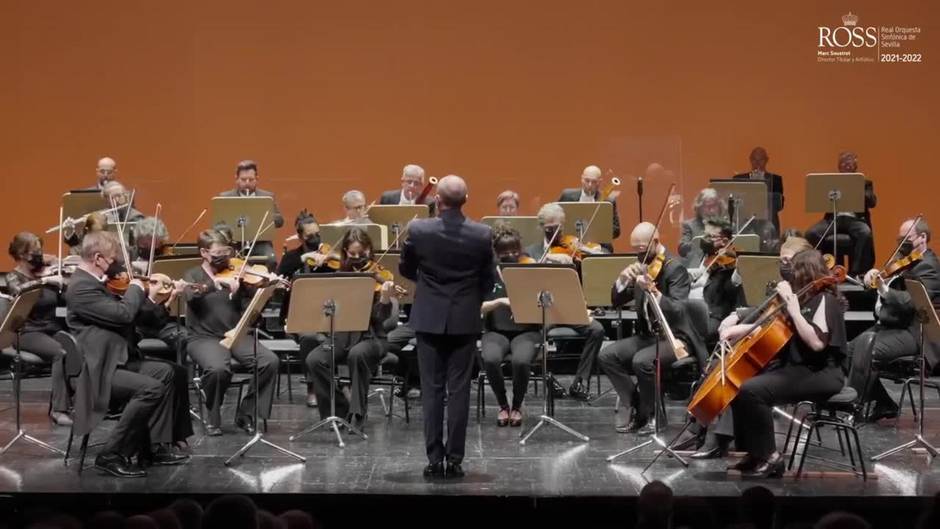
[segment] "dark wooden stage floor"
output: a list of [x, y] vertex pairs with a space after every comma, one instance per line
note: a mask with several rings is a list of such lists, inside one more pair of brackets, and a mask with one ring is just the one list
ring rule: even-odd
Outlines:
[[[293, 443], [287, 437], [313, 421], [316, 414], [295, 395], [295, 404], [288, 404], [286, 393], [277, 402], [267, 439], [307, 456], [306, 464], [297, 463], [260, 444], [229, 469], [222, 462], [248, 439], [231, 425], [231, 407], [226, 415], [225, 435], [219, 438], [204, 437], [200, 428], [192, 441], [193, 459], [187, 466], [154, 468], [146, 479], [122, 480], [99, 475], [91, 468], [78, 476], [75, 465], [65, 468], [61, 459], [23, 442], [0, 458], [0, 493], [17, 495], [56, 494], [117, 497], [127, 494], [195, 495], [229, 493], [261, 495], [326, 495], [334, 501], [346, 500], [361, 507], [369, 497], [400, 503], [434, 497], [518, 500], [531, 507], [538, 502], [563, 506], [567, 500], [614, 503], [636, 496], [647, 480], [660, 479], [672, 487], [677, 495], [718, 500], [738, 497], [741, 491], [759, 482], [780, 497], [795, 500], [805, 498], [853, 501], [858, 505], [876, 498], [910, 502], [940, 490], [940, 466], [930, 464], [925, 455], [906, 452], [872, 467], [877, 478], [866, 481], [851, 476], [750, 481], [730, 476], [724, 471], [725, 461], [695, 462], [687, 469], [664, 457], [644, 476], [640, 471], [654, 455], [652, 447], [609, 465], [604, 458], [639, 441], [634, 436], [617, 434], [612, 428], [614, 399], [611, 395], [592, 406], [567, 400], [557, 401], [557, 418], [591, 437], [590, 443], [577, 442], [559, 430], [546, 427], [522, 447], [518, 442], [520, 429], [495, 427], [495, 404], [488, 393], [488, 415], [481, 422], [472, 417], [468, 434], [467, 477], [461, 481], [426, 482], [421, 475], [424, 459], [420, 405], [414, 404], [410, 425], [398, 418], [385, 419], [377, 399], [372, 403], [366, 441], [346, 435], [347, 447], [337, 448], [333, 434], [321, 430]], [[64, 449], [69, 429], [51, 426], [46, 417], [47, 380], [28, 380], [24, 412], [29, 433]], [[865, 426], [861, 432], [864, 449], [868, 456], [912, 438], [915, 425], [909, 408], [896, 427], [891, 423]], [[936, 393], [928, 393], [928, 439], [940, 444], [938, 401]], [[0, 442], [5, 443], [14, 430], [12, 410], [0, 415]], [[668, 409], [672, 420], [669, 436], [675, 431], [685, 409], [672, 402]], [[3, 383], [0, 402], [12, 403], [9, 383]], [[536, 413], [539, 400], [529, 395], [530, 412]], [[102, 438], [107, 425], [92, 438]], [[821, 468], [808, 461], [807, 467]]]

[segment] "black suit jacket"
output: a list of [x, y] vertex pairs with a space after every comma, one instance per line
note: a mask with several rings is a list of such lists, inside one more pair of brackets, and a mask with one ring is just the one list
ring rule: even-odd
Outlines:
[[[577, 202], [580, 200], [582, 189], [580, 188], [567, 188], [562, 191], [557, 202]], [[617, 208], [617, 204], [615, 200], [607, 200], [613, 205], [612, 238], [615, 239], [619, 238], [621, 232], [619, 215]], [[608, 247], [609, 252], [613, 250]], [[597, 195], [595, 195], [595, 200], [597, 199]]]
[[[389, 190], [382, 193], [380, 197], [379, 204], [382, 205], [396, 205], [400, 204], [401, 194], [401, 189]], [[429, 206], [429, 216], [435, 216], [436, 210], [436, 206], [435, 202], [431, 196], [427, 196], [424, 203]]]
[[[284, 225], [284, 219], [278, 207], [275, 199], [273, 206], [273, 221], [277, 229]], [[273, 192], [260, 189], [256, 189], [254, 196], [263, 197], [272, 197], [273, 200], [275, 196]], [[240, 196], [237, 189], [233, 189], [222, 192], [219, 196], [224, 197], [236, 197]]]
[[732, 279], [735, 270], [722, 270], [711, 274], [708, 279], [703, 289], [703, 298], [708, 306], [709, 317], [720, 322], [738, 307], [745, 305], [743, 285], [735, 285]]
[[416, 282], [415, 299], [408, 324], [417, 332], [454, 335], [478, 334], [482, 332], [481, 305], [486, 296], [495, 286], [496, 272], [490, 227], [467, 219], [460, 210], [444, 210], [437, 218], [413, 220], [409, 225], [409, 238], [404, 242], [399, 269], [403, 276]]
[[[659, 301], [659, 305], [675, 337], [683, 341], [698, 361], [700, 366], [706, 366], [707, 352], [702, 335], [692, 325], [686, 305], [691, 287], [691, 278], [679, 259], [667, 252], [666, 260], [660, 273], [655, 280], [656, 287], [662, 295]], [[611, 291], [612, 306], [617, 307], [642, 299], [643, 293], [637, 286], [629, 286], [619, 293], [615, 283]], [[649, 326], [643, 309], [638, 305], [636, 308], [638, 317], [637, 328], [639, 333], [649, 334]]]
[[[777, 174], [766, 172], [764, 181], [768, 190], [768, 199], [769, 215], [770, 219], [779, 234], [780, 231], [779, 213], [784, 207], [785, 201], [783, 184], [781, 176]], [[749, 173], [735, 174], [732, 178], [736, 180], [751, 180]]]
[[107, 412], [111, 393], [111, 377], [116, 368], [128, 362], [128, 340], [133, 330], [132, 326], [145, 296], [143, 290], [136, 286], [131, 286], [122, 298], [110, 293], [102, 282], [82, 269], [78, 269], [72, 276], [66, 293], [67, 317], [68, 327], [84, 357], [84, 364], [78, 379], [74, 401], [74, 427], [76, 436], [90, 433]]

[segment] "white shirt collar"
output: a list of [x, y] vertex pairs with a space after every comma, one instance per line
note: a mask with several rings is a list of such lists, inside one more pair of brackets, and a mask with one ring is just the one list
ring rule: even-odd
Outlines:
[[596, 195], [586, 195], [582, 187], [580, 193], [579, 202], [596, 202]]
[[408, 200], [405, 196], [404, 191], [400, 191], [400, 196], [399, 205], [415, 205], [415, 199]]

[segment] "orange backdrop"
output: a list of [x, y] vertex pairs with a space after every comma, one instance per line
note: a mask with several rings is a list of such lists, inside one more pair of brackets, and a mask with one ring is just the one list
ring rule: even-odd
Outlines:
[[[915, 212], [933, 213], [940, 186], [936, 178], [938, 71], [930, 68], [938, 53], [938, 12], [932, 0], [764, 3], [751, 1], [643, 3], [622, 1], [418, 2], [125, 2], [108, 0], [92, 2], [2, 2], [0, 101], [4, 207], [0, 209], [0, 238], [5, 241], [22, 228], [37, 231], [55, 224], [61, 192], [93, 184], [95, 159], [106, 154], [117, 158], [121, 180], [136, 188], [139, 208], [148, 213], [162, 201], [172, 235], [185, 227], [216, 193], [231, 186], [235, 162], [246, 157], [260, 161], [262, 187], [275, 191], [287, 219], [306, 206], [325, 221], [342, 216], [339, 198], [346, 189], [359, 188], [372, 200], [382, 190], [396, 187], [404, 163], [421, 163], [431, 175], [460, 174], [470, 181], [470, 215], [492, 214], [496, 193], [510, 187], [522, 193], [525, 213], [533, 214], [541, 202], [556, 199], [559, 188], [577, 185], [582, 167], [593, 162], [627, 176], [639, 174], [648, 162], [662, 160], [681, 176], [683, 194], [689, 199], [708, 179], [746, 170], [750, 147], [763, 144], [771, 154], [770, 169], [784, 175], [787, 198], [783, 224], [805, 228], [819, 215], [803, 213], [805, 172], [834, 170], [839, 150], [857, 150], [861, 169], [873, 179], [880, 202], [874, 213], [878, 255], [886, 256], [900, 219]], [[860, 16], [860, 25], [920, 26], [921, 64], [819, 64], [815, 59], [817, 25], [838, 26], [849, 9]], [[627, 233], [637, 215], [630, 185], [620, 202]], [[646, 203], [651, 215], [665, 186], [651, 185]]]

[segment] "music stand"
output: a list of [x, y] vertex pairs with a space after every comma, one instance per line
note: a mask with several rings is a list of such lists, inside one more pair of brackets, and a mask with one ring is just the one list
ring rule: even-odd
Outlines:
[[330, 244], [341, 240], [342, 237], [353, 228], [358, 228], [367, 233], [373, 244], [373, 249], [380, 250], [385, 250], [388, 246], [388, 228], [384, 225], [373, 223], [332, 223], [328, 224], [319, 224], [321, 240]]
[[[242, 248], [246, 247], [261, 227], [260, 224], [263, 218], [273, 219], [274, 211], [274, 198], [269, 196], [231, 197], [224, 197], [219, 196], [211, 198], [212, 224], [226, 223], [233, 231], [237, 240], [241, 242]], [[274, 234], [274, 224], [269, 220], [270, 224], [259, 234], [257, 241], [270, 241]]]
[[865, 176], [860, 173], [809, 173], [806, 177], [805, 200], [807, 213], [831, 213], [833, 217], [832, 227], [833, 241], [833, 249], [832, 254], [837, 264], [839, 262], [837, 252], [837, 219], [839, 211], [858, 213], [865, 211]]
[[710, 186], [716, 190], [723, 201], [733, 203], [734, 209], [734, 216], [730, 219], [734, 231], [737, 232], [741, 224], [741, 219], [745, 220], [753, 216], [757, 219], [768, 220], [768, 189], [764, 181], [746, 181], [730, 179], [711, 179]]
[[22, 439], [56, 454], [65, 455], [63, 451], [48, 444], [28, 434], [23, 427], [21, 417], [21, 391], [22, 359], [20, 345], [20, 339], [23, 326], [27, 320], [32, 309], [41, 294], [43, 286], [25, 291], [15, 298], [0, 326], [0, 349], [13, 345], [15, 350], [13, 374], [14, 388], [16, 434], [7, 444], [0, 449], [0, 455], [4, 454], [18, 441]]
[[544, 232], [538, 220], [538, 216], [486, 216], [481, 219], [481, 223], [489, 225], [491, 228], [501, 223], [508, 224], [517, 230], [520, 234], [523, 248], [529, 247], [534, 244], [541, 244], [544, 239]]
[[583, 241], [589, 241], [604, 244], [611, 244], [613, 239], [613, 204], [605, 201], [597, 202], [555, 202], [565, 211], [565, 222], [562, 229], [564, 233], [574, 235]]
[[[307, 461], [304, 457], [277, 445], [265, 439], [259, 424], [259, 409], [260, 395], [258, 363], [258, 353], [259, 337], [258, 332], [256, 328], [253, 339], [253, 358], [254, 364], [252, 372], [252, 382], [255, 392], [253, 418], [255, 429], [255, 433], [249, 441], [224, 462], [225, 466], [230, 466], [234, 459], [241, 457], [256, 444], [260, 442], [284, 454], [303, 462]], [[247, 334], [249, 329], [255, 325], [261, 313], [277, 286], [273, 284], [266, 287], [258, 288], [235, 328], [227, 333], [220, 343], [223, 347], [230, 349]]]
[[552, 325], [586, 325], [590, 323], [577, 271], [566, 265], [530, 265], [503, 265], [502, 276], [509, 299], [514, 321], [519, 324], [541, 324], [542, 369], [545, 387], [543, 410], [538, 423], [527, 432], [522, 434], [520, 444], [524, 445], [530, 437], [546, 424], [554, 426], [585, 442], [590, 441], [588, 437], [559, 421], [553, 417], [552, 392], [554, 378], [548, 369], [548, 328]]
[[736, 267], [742, 279], [746, 303], [750, 305], [755, 305], [767, 297], [768, 288], [776, 281], [780, 280], [779, 266], [780, 260], [777, 255], [748, 255], [742, 254], [737, 257]]
[[340, 427], [345, 428], [351, 433], [367, 439], [367, 435], [344, 419], [336, 416], [336, 379], [335, 375], [336, 359], [336, 332], [359, 332], [369, 328], [376, 282], [373, 276], [359, 273], [303, 275], [299, 277], [292, 283], [292, 295], [284, 332], [298, 334], [328, 333], [331, 356], [330, 371], [330, 391], [331, 399], [330, 416], [289, 437], [291, 442], [306, 434], [322, 427], [329, 427], [334, 431], [340, 448], [346, 447], [340, 432]]
[[377, 224], [383, 225], [387, 227], [387, 234], [391, 241], [399, 240], [394, 249], [399, 249], [401, 244], [406, 237], [398, 237], [407, 224], [414, 218], [428, 218], [429, 214], [429, 206], [422, 204], [417, 205], [374, 205], [369, 208], [368, 213], [370, 220]]
[[905, 285], [918, 315], [918, 321], [920, 333], [920, 360], [919, 387], [920, 414], [918, 418], [918, 432], [911, 441], [886, 451], [871, 458], [871, 460], [876, 462], [908, 448], [923, 447], [933, 458], [939, 454], [938, 449], [924, 438], [924, 424], [926, 412], [925, 403], [925, 381], [927, 368], [925, 348], [927, 344], [928, 336], [931, 343], [940, 343], [940, 320], [932, 305], [930, 298], [923, 284], [916, 280], [905, 279]]
[[585, 301], [588, 307], [607, 307], [611, 305], [611, 287], [615, 282], [623, 269], [637, 261], [637, 257], [633, 255], [592, 255], [584, 257], [581, 264], [581, 278]]
[[110, 207], [102, 196], [100, 191], [96, 189], [94, 190], [79, 190], [67, 192], [62, 195], [63, 218], [71, 218], [76, 219], [84, 215], [89, 213], [106, 209]]

